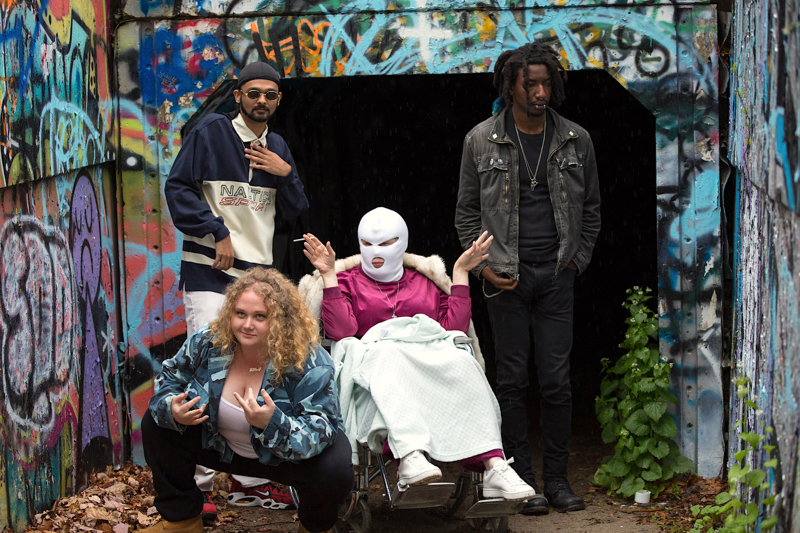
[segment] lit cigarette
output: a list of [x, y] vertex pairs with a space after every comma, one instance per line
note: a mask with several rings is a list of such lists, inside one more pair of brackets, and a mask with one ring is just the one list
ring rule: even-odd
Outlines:
[[293, 242], [301, 242], [305, 240], [304, 238], [300, 238], [298, 239], [294, 239]]

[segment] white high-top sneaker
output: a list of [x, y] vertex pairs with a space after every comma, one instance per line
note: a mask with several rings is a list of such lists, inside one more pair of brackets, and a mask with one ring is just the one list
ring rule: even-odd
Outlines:
[[398, 469], [399, 482], [410, 486], [426, 484], [438, 481], [442, 476], [441, 470], [437, 467], [429, 462], [421, 451], [418, 450], [410, 453], [401, 459]]
[[496, 462], [492, 469], [485, 474], [483, 478], [483, 495], [487, 498], [502, 498], [509, 501], [519, 501], [526, 500], [532, 497], [536, 494], [535, 490], [522, 480], [514, 470], [508, 465], [514, 461], [513, 458], [506, 461], [502, 459]]

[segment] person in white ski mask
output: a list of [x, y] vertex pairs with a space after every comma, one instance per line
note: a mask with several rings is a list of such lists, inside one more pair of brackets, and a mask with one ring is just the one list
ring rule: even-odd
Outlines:
[[384, 208], [377, 208], [364, 215], [359, 225], [358, 230], [362, 269], [371, 278], [380, 282], [396, 282], [403, 276], [403, 256], [408, 246], [408, 229], [402, 217], [394, 211]]
[[[386, 355], [371, 359], [372, 376], [398, 374], [397, 389], [381, 395], [374, 380], [369, 389], [386, 425], [377, 445], [372, 431], [366, 440], [375, 451], [401, 458], [398, 467], [399, 484], [418, 485], [439, 481], [442, 470], [429, 462], [426, 456], [442, 461], [458, 461], [465, 470], [485, 473], [483, 490], [486, 497], [525, 501], [536, 493], [511, 468], [501, 449], [499, 407], [480, 367], [468, 353], [453, 346], [443, 351], [438, 343], [436, 352], [419, 356], [423, 343], [399, 343], [385, 332], [409, 323], [408, 317], [428, 316], [440, 330], [467, 332], [471, 316], [471, 302], [468, 283], [470, 270], [488, 257], [487, 251], [493, 239], [484, 233], [454, 263], [451, 286], [440, 257], [425, 258], [405, 253], [408, 245], [408, 228], [402, 216], [381, 206], [364, 215], [357, 227], [361, 254], [336, 264], [336, 255], [329, 241], [325, 244], [312, 234], [305, 234], [305, 254], [319, 272], [323, 284], [321, 311], [325, 335], [342, 345], [359, 347], [357, 338], [375, 336], [374, 327], [380, 323], [380, 339], [369, 343], [369, 356]], [[446, 424], [431, 421], [437, 414], [448, 419]], [[413, 381], [415, 390], [402, 390], [404, 382]], [[348, 427], [348, 434], [353, 440], [359, 429]], [[404, 347], [412, 346], [416, 354], [407, 354]], [[464, 391], [468, 391], [469, 402], [464, 402]], [[425, 323], [429, 335], [431, 321]], [[369, 379], [362, 373], [358, 379]]]

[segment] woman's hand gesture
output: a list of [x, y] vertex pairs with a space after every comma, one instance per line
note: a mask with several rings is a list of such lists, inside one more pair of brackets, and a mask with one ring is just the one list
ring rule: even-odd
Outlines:
[[184, 402], [188, 396], [188, 392], [184, 392], [173, 397], [171, 403], [171, 410], [173, 418], [176, 422], [185, 425], [197, 425], [208, 419], [208, 415], [202, 416], [207, 404], [203, 404], [197, 409], [190, 409], [199, 402], [201, 396], [197, 396], [188, 402]]
[[454, 265], [454, 269], [460, 269], [469, 272], [488, 257], [487, 251], [493, 240], [493, 236], [487, 238], [488, 231], [485, 231], [477, 240], [473, 242], [472, 246], [463, 252]]
[[334, 270], [335, 266], [335, 261], [336, 255], [329, 242], [324, 245], [311, 233], [302, 235], [305, 240], [304, 247], [305, 245], [304, 253], [315, 268], [323, 275]]
[[324, 245], [311, 233], [302, 235], [305, 240], [304, 244], [305, 248], [303, 252], [315, 268], [320, 272], [323, 282], [324, 288], [338, 286], [338, 282], [335, 270], [335, 265], [336, 255], [329, 242]]
[[275, 411], [275, 405], [271, 398], [262, 387], [260, 392], [261, 396], [264, 400], [264, 405], [259, 405], [252, 388], [248, 388], [244, 398], [235, 391], [233, 394], [244, 412], [246, 421], [252, 426], [262, 430], [267, 427]]
[[472, 245], [472, 246], [463, 252], [454, 265], [453, 272], [453, 284], [458, 285], [469, 285], [469, 272], [488, 257], [487, 251], [493, 240], [493, 236], [487, 238], [488, 233], [486, 230]]

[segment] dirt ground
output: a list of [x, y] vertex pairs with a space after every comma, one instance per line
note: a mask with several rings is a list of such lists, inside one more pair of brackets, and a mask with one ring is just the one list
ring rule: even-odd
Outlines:
[[[600, 533], [622, 532], [655, 533], [662, 531], [661, 527], [654, 523], [640, 523], [639, 517], [643, 514], [621, 510], [620, 502], [611, 500], [601, 493], [594, 492], [586, 494], [587, 510], [570, 513], [559, 513], [552, 511], [546, 516], [531, 516], [515, 515], [510, 517], [507, 531], [511, 533], [593, 532]], [[403, 532], [426, 533], [430, 532], [465, 533], [476, 531], [491, 531], [491, 529], [476, 529], [464, 517], [467, 507], [466, 502], [456, 515], [446, 520], [440, 519], [427, 510], [419, 509], [391, 510], [381, 491], [374, 491], [369, 498], [372, 521], [371, 533], [399, 533]], [[274, 511], [238, 508], [231, 512], [223, 503], [223, 499], [219, 498], [219, 509], [226, 510], [231, 522], [219, 523], [211, 528], [206, 528], [205, 533], [282, 532], [297, 532], [296, 511]]]
[[[688, 476], [679, 480], [659, 497], [649, 509], [633, 506], [629, 502], [610, 498], [600, 489], [591, 485], [590, 479], [604, 457], [613, 449], [600, 441], [596, 419], [575, 422], [569, 469], [569, 481], [576, 493], [584, 496], [587, 506], [586, 510], [564, 514], [553, 511], [544, 516], [509, 516], [507, 531], [514, 533], [583, 533], [626, 533], [684, 533], [690, 529], [694, 519], [689, 511], [691, 505], [712, 503], [716, 494], [727, 487], [718, 479], [704, 479]], [[93, 475], [89, 486], [79, 494], [57, 501], [52, 509], [37, 515], [36, 523], [26, 530], [31, 533], [70, 533], [82, 531], [101, 531], [105, 533], [132, 533], [157, 521], [159, 516], [153, 504], [152, 478], [148, 469], [129, 464], [116, 471], [111, 470]], [[375, 533], [464, 533], [476, 531], [502, 531], [502, 528], [484, 525], [479, 529], [464, 517], [470, 502], [465, 502], [451, 518], [444, 520], [425, 509], [390, 509], [379, 478], [371, 483], [368, 502], [372, 522], [370, 532]], [[229, 480], [228, 475], [219, 473], [213, 497], [219, 512], [217, 524], [205, 528], [205, 533], [296, 532], [299, 526], [295, 510], [283, 511], [227, 506], [226, 501]], [[456, 464], [443, 465], [444, 481], [455, 481], [460, 470]], [[540, 448], [535, 430], [531, 435], [534, 451]], [[541, 457], [534, 456], [533, 463], [537, 471], [541, 470]], [[394, 481], [396, 473], [393, 466], [389, 468], [390, 481]]]
[[[609, 503], [605, 497], [598, 497], [594, 494], [588, 494], [587, 510], [564, 514], [553, 512], [545, 516], [534, 517], [515, 515], [510, 518], [507, 532], [513, 533], [534, 532], [539, 533], [566, 532], [577, 533], [589, 532], [606, 533], [616, 532], [655, 533], [662, 531], [660, 525], [640, 523], [635, 514], [619, 511], [619, 505]], [[476, 531], [463, 517], [464, 509], [448, 520], [442, 520], [423, 510], [390, 510], [387, 504], [371, 495], [370, 502], [373, 522], [371, 532], [376, 533], [398, 533], [403, 532], [426, 533], [431, 532], [464, 533]], [[236, 533], [269, 531], [274, 532], [296, 532], [298, 528], [295, 511], [237, 510], [238, 517], [230, 523], [220, 524], [212, 528], [206, 528], [205, 533]]]
[[[662, 531], [659, 525], [652, 523], [640, 523], [642, 515], [652, 515], [652, 511], [634, 512], [635, 508], [628, 502], [612, 499], [591, 485], [590, 480], [604, 456], [612, 452], [611, 448], [603, 444], [591, 426], [597, 422], [589, 419], [573, 439], [569, 470], [569, 481], [575, 492], [585, 497], [588, 506], [585, 510], [571, 513], [558, 513], [553, 510], [546, 516], [513, 515], [509, 518], [507, 531], [511, 533], [568, 533], [592, 532], [597, 533], [656, 533]], [[372, 482], [369, 498], [369, 506], [372, 519], [371, 533], [464, 533], [476, 531], [492, 531], [490, 527], [476, 530], [464, 516], [469, 506], [469, 499], [452, 518], [442, 520], [426, 509], [391, 509], [378, 478]], [[206, 533], [283, 532], [295, 532], [298, 528], [295, 511], [275, 511], [227, 506], [224, 502], [226, 494], [223, 489], [215, 499], [219, 509], [234, 513], [238, 516], [226, 515], [234, 519], [206, 529]], [[454, 481], [458, 474], [458, 466], [442, 464], [445, 481]], [[535, 456], [532, 461], [535, 467], [541, 464], [541, 456]], [[390, 480], [394, 480], [395, 471], [391, 466], [389, 472]], [[224, 475], [218, 484], [224, 488], [225, 480]], [[531, 435], [535, 442], [538, 437], [534, 431]]]

